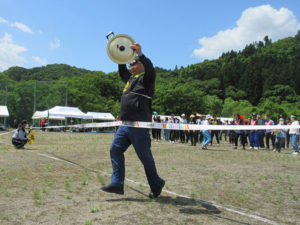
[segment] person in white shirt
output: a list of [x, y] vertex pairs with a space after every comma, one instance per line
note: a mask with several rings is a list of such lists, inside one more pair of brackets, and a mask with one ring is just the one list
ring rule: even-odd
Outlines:
[[293, 154], [298, 155], [299, 153], [298, 142], [300, 133], [300, 129], [298, 128], [291, 128], [294, 126], [299, 126], [299, 122], [300, 121], [296, 120], [296, 116], [295, 115], [291, 115], [291, 121], [292, 121], [290, 130], [289, 131], [290, 137], [291, 135], [291, 144], [294, 150]]
[[[211, 135], [209, 130], [204, 130], [202, 131], [204, 139], [203, 140], [202, 148], [203, 150], [207, 149], [207, 145], [211, 142]], [[210, 124], [209, 121], [211, 118], [211, 117], [212, 116], [208, 115], [207, 114], [206, 119], [201, 121], [201, 125], [208, 125]]]

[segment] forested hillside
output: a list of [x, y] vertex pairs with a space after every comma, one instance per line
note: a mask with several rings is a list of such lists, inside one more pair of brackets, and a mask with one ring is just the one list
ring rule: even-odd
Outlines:
[[[273, 43], [267, 36], [262, 41], [248, 45], [240, 52], [233, 51], [225, 53], [216, 60], [205, 60], [204, 62], [172, 70], [165, 70], [161, 68], [156, 68], [157, 74], [155, 94], [153, 102], [153, 109], [161, 114], [202, 113], [218, 114], [224, 116], [231, 116], [235, 113], [249, 115], [253, 112], [270, 114], [274, 120], [281, 114], [285, 116], [292, 114], [300, 115], [300, 31], [296, 36], [283, 39]], [[19, 67], [13, 67], [0, 74], [0, 104], [5, 103], [5, 92], [6, 84], [8, 80], [8, 107], [11, 115], [9, 119], [10, 124], [16, 117], [19, 121], [23, 118], [30, 120], [33, 113], [34, 98], [34, 90], [36, 84], [36, 110], [43, 110], [58, 105], [65, 105], [67, 96], [67, 105], [72, 106], [77, 106], [83, 111], [110, 111], [116, 116], [119, 112], [119, 102], [123, 87], [117, 72], [106, 74], [100, 71], [91, 71], [62, 64], [55, 64], [42, 67], [27, 69]]]

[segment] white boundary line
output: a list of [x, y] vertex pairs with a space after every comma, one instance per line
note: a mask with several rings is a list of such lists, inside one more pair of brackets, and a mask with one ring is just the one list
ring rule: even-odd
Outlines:
[[[216, 207], [227, 211], [230, 212], [244, 216], [263, 222], [273, 225], [279, 225], [279, 224], [275, 222], [257, 215], [249, 214], [245, 212], [240, 211], [230, 208], [225, 207], [214, 203], [212, 202], [208, 202], [198, 199], [192, 198], [186, 195], [177, 194], [177, 193], [167, 190], [164, 189], [163, 192], [168, 193], [168, 194], [189, 199], [194, 200], [202, 204]], [[64, 162], [72, 165], [79, 166], [79, 164], [74, 163], [70, 161], [68, 161], [62, 158], [59, 158], [55, 156], [47, 154], [38, 153], [38, 155], [49, 158], [55, 160]], [[135, 181], [127, 178], [125, 178], [126, 180], [127, 181], [135, 184], [144, 186], [145, 187], [149, 187], [149, 185], [144, 184], [140, 182]], [[95, 172], [99, 172], [106, 175], [111, 176], [111, 174], [104, 171], [87, 168], [84, 168]]]
[[1, 133], [0, 132], [0, 136], [8, 134], [13, 132], [15, 131], [9, 131], [11, 132]]

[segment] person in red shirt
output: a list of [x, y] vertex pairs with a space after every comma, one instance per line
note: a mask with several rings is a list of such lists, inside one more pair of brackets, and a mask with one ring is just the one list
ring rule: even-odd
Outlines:
[[[249, 138], [251, 149], [258, 149], [259, 146], [258, 133], [256, 130], [250, 130]], [[256, 114], [254, 114], [253, 113], [252, 118], [250, 122], [250, 125], [257, 125]]]
[[42, 131], [45, 131], [45, 127], [44, 129], [45, 125], [45, 120], [44, 118], [41, 122]]

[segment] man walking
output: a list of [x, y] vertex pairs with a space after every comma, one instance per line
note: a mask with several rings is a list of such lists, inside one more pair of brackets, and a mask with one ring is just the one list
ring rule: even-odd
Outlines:
[[[125, 164], [124, 153], [131, 144], [132, 144], [136, 152], [144, 167], [147, 178], [151, 191], [149, 195], [150, 198], [154, 198], [159, 196], [165, 184], [165, 181], [159, 177], [151, 151], [150, 147], [151, 143], [150, 135], [148, 129], [123, 126], [120, 126], [115, 135], [110, 148], [110, 153], [113, 171], [110, 184], [102, 187], [101, 189], [106, 192], [120, 194], [124, 194]], [[152, 98], [154, 94], [154, 89], [156, 73], [151, 61], [142, 53], [140, 44], [136, 43], [130, 47], [139, 55], [130, 63], [129, 72], [126, 65], [119, 65], [119, 73], [122, 80], [126, 84], [121, 99], [121, 120], [126, 121], [142, 121], [151, 122], [152, 114]]]

